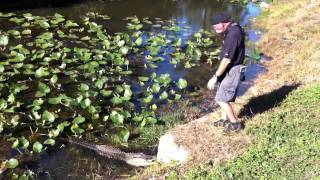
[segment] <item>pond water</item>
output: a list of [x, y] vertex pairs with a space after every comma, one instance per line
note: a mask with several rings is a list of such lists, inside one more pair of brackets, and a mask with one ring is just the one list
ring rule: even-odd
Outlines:
[[[180, 34], [183, 40], [190, 35], [202, 29], [210, 31], [211, 27], [210, 23], [210, 19], [214, 13], [221, 12], [230, 14], [234, 20], [238, 22], [247, 29], [249, 41], [255, 41], [260, 37], [254, 31], [250, 29], [250, 19], [260, 13], [259, 8], [250, 2], [248, 5], [232, 4], [227, 0], [204, 0], [200, 1], [192, 0], [159, 0], [155, 1], [145, 0], [119, 0], [109, 1], [105, 0], [73, 2], [75, 1], [60, 3], [58, 8], [56, 4], [49, 3], [45, 1], [45, 3], [33, 3], [33, 0], [28, 0], [26, 6], [20, 4], [17, 5], [2, 1], [0, 11], [14, 12], [19, 14], [28, 12], [37, 15], [47, 16], [55, 13], [59, 13], [71, 19], [80, 20], [80, 16], [90, 12], [109, 15], [112, 18], [103, 24], [111, 32], [126, 31], [126, 23], [123, 19], [129, 16], [136, 16], [139, 18], [149, 17], [150, 18], [160, 18], [165, 20], [172, 19], [176, 19], [178, 26], [183, 27], [189, 26], [189, 31]], [[89, 151], [70, 145], [64, 146], [61, 143], [57, 149], [49, 151], [45, 154], [37, 161], [28, 166], [36, 175], [39, 179], [96, 179], [125, 178], [129, 176], [135, 169], [122, 163], [100, 157]], [[158, 73], [170, 73], [173, 78], [181, 77], [186, 79], [189, 85], [197, 86], [204, 89], [206, 83], [215, 68], [217, 68], [217, 62], [212, 66], [205, 64], [198, 67], [189, 69], [181, 68], [174, 68], [168, 61], [164, 61], [159, 64], [159, 68], [155, 70]], [[252, 55], [252, 49], [248, 48], [247, 54]]]

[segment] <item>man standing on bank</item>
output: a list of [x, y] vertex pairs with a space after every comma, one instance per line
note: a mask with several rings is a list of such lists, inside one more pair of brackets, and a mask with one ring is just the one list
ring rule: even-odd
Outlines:
[[220, 120], [213, 122], [213, 126], [224, 126], [226, 131], [236, 131], [240, 130], [244, 128], [244, 124], [238, 120], [237, 116], [234, 111], [231, 102], [235, 101], [237, 90], [240, 83], [241, 76], [241, 72], [244, 68], [243, 63], [245, 56], [245, 52], [244, 33], [240, 25], [230, 20], [230, 16], [223, 14], [216, 14], [212, 20], [212, 27], [215, 32], [219, 34], [224, 34], [223, 44], [220, 56], [221, 61], [219, 66], [213, 77], [209, 80], [207, 85], [208, 89], [213, 90], [216, 83], [219, 82], [220, 84], [216, 93], [215, 99], [221, 108], [222, 110], [222, 116]]

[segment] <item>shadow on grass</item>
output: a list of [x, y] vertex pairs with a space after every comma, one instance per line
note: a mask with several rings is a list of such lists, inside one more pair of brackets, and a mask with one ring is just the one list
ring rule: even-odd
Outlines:
[[266, 94], [256, 97], [251, 98], [247, 104], [242, 108], [239, 114], [239, 117], [252, 117], [257, 114], [262, 113], [272, 108], [279, 106], [280, 104], [286, 97], [290, 92], [294, 90], [300, 86], [300, 84], [296, 84], [292, 85], [286, 85], [279, 88], [267, 94]]

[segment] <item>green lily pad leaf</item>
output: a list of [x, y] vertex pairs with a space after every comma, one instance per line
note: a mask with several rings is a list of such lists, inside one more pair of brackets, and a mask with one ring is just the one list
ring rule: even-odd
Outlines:
[[90, 106], [91, 104], [91, 100], [88, 98], [84, 99], [83, 101], [81, 101], [80, 105], [82, 109], [84, 109]]
[[[19, 123], [20, 115], [16, 114], [17, 115], [13, 115], [11, 118], [11, 122], [10, 120], [11, 126], [12, 124], [15, 128]], [[3, 111], [5, 112], [10, 112], [14, 111], [15, 106], [13, 106], [10, 108]]]
[[47, 21], [42, 20], [38, 22], [41, 27], [45, 29], [47, 29], [51, 26], [50, 25]]
[[124, 71], [120, 72], [120, 74], [125, 75], [129, 75], [133, 74], [133, 71], [129, 70], [128, 71]]
[[120, 135], [121, 138], [123, 142], [127, 142], [129, 138], [130, 134], [130, 132], [126, 129], [122, 130], [121, 130], [119, 135]]
[[120, 50], [121, 54], [126, 55], [127, 54], [129, 50], [128, 47], [124, 46], [125, 47], [121, 47]]
[[14, 158], [12, 158], [8, 160], [5, 165], [7, 167], [5, 168], [12, 169], [16, 168], [19, 164], [18, 160]]
[[54, 17], [51, 21], [50, 19], [50, 23], [56, 25], [60, 23], [65, 21], [65, 19], [61, 14], [55, 13]]
[[144, 82], [149, 80], [149, 77], [141, 76], [138, 77], [139, 81], [140, 81]]
[[35, 19], [31, 13], [24, 13], [23, 16], [27, 21], [30, 21]]
[[71, 21], [72, 20], [67, 20], [65, 25], [67, 28], [72, 27], [77, 27], [80, 26], [76, 23]]
[[54, 122], [55, 118], [54, 114], [46, 110], [45, 110], [42, 115], [42, 118], [43, 120], [51, 123]]
[[153, 124], [157, 123], [157, 119], [153, 117], [148, 117], [146, 118], [148, 123]]
[[97, 37], [101, 40], [106, 40], [109, 38], [102, 32], [100, 31], [97, 33]]
[[85, 122], [85, 118], [80, 115], [79, 116], [75, 118], [72, 122], [72, 123], [77, 124], [81, 124], [81, 123]]
[[116, 111], [112, 111], [110, 115], [110, 119], [111, 119], [113, 123], [119, 124], [123, 124], [124, 120], [124, 116], [120, 114]]
[[150, 55], [154, 56], [157, 55], [161, 48], [161, 46], [149, 46], [146, 48], [150, 51]]
[[0, 65], [0, 73], [3, 73], [5, 71], [5, 67], [1, 64]]
[[15, 13], [4, 13], [0, 12], [0, 17], [8, 18], [9, 17], [15, 16]]
[[53, 75], [50, 79], [50, 81], [53, 85], [54, 84], [58, 81], [58, 76], [57, 75]]
[[14, 149], [18, 147], [19, 143], [19, 140], [17, 138], [13, 143], [11, 147]]
[[0, 35], [0, 46], [7, 46], [9, 42], [9, 37], [5, 35]]
[[48, 68], [41, 67], [37, 69], [35, 73], [35, 76], [39, 78], [42, 77], [48, 76], [49, 74]]
[[143, 118], [142, 116], [136, 116], [133, 118], [131, 119], [134, 120], [136, 122], [140, 122], [144, 119]]
[[124, 96], [123, 94], [122, 100], [123, 100], [127, 101], [131, 99], [132, 93], [132, 92], [129, 85], [125, 85], [124, 88], [125, 86], [124, 92]]
[[131, 116], [130, 112], [126, 111], [123, 111], [123, 114], [126, 119], [131, 118]]
[[157, 57], [150, 59], [155, 62], [156, 61], [160, 62], [159, 61], [161, 62], [165, 60], [163, 57]]
[[192, 66], [188, 60], [184, 65], [185, 68], [188, 69], [192, 67]]
[[160, 98], [160, 99], [164, 99], [163, 100], [168, 98], [168, 93], [165, 91], [161, 93]]
[[33, 151], [37, 153], [40, 153], [42, 150], [43, 146], [40, 142], [36, 141], [33, 145]]
[[176, 39], [176, 40], [172, 42], [172, 46], [179, 47], [180, 47], [182, 43], [182, 39], [180, 38]]
[[194, 57], [196, 60], [200, 60], [200, 59], [202, 55], [202, 53], [200, 49], [199, 48], [195, 48], [194, 51]]
[[111, 90], [101, 90], [100, 92], [104, 97], [108, 97], [112, 95], [111, 94], [114, 92]]
[[[18, 44], [17, 46], [9, 48], [12, 50], [18, 50], [19, 52], [20, 53], [24, 55], [26, 55], [30, 54], [30, 51], [28, 49], [24, 48], [25, 47], [21, 44]], [[13, 53], [16, 53], [12, 51], [11, 53], [15, 54]]]
[[58, 124], [57, 129], [61, 132], [65, 131], [64, 130], [64, 126], [65, 127], [63, 123], [59, 123], [61, 124]]
[[179, 89], [183, 89], [187, 87], [187, 81], [184, 79], [180, 78], [177, 83], [177, 85]]
[[89, 36], [85, 36], [80, 39], [82, 41], [89, 41], [91, 38]]
[[139, 46], [142, 44], [142, 38], [140, 37], [136, 39], [135, 42], [136, 45]]
[[4, 130], [2, 121], [0, 124], [0, 133]]
[[118, 93], [122, 93], [124, 89], [121, 85], [117, 85], [115, 91]]
[[151, 107], [152, 112], [153, 111], [157, 111], [157, 105], [155, 104], [154, 103]]
[[88, 112], [91, 114], [95, 114], [97, 111], [95, 107], [93, 106], [89, 106], [88, 108]]
[[2, 99], [0, 99], [0, 110], [3, 110], [7, 108], [7, 104], [8, 105], [6, 100]]
[[15, 57], [8, 60], [11, 62], [23, 62], [25, 59], [25, 55], [24, 55], [20, 53], [16, 53]]
[[111, 102], [115, 105], [121, 104], [122, 103], [122, 99], [120, 97], [116, 96], [114, 96], [111, 100]]
[[29, 22], [25, 22], [20, 26], [23, 27], [29, 27], [30, 25], [30, 23]]
[[125, 43], [125, 41], [123, 40], [121, 40], [117, 43], [118, 47], [122, 47]]
[[32, 111], [36, 111], [41, 109], [41, 105], [42, 105], [44, 101], [40, 98], [41, 99], [35, 100], [33, 102], [33, 104], [32, 104], [26, 107], [28, 107], [28, 108], [32, 107]]
[[199, 32], [198, 32], [194, 34], [194, 37], [197, 38], [201, 38], [202, 36], [203, 35]]
[[147, 122], [145, 118], [140, 122], [139, 126], [141, 127], [141, 128], [145, 126]]
[[54, 16], [56, 18], [63, 18], [64, 16], [58, 13], [55, 13]]
[[192, 56], [193, 52], [193, 47], [194, 49], [193, 45], [188, 44], [186, 49], [186, 53], [187, 55]]
[[[20, 115], [19, 117], [19, 115], [16, 115], [12, 116], [10, 123], [15, 127], [19, 124]], [[13, 106], [9, 109], [5, 110], [5, 112], [8, 112], [8, 110], [12, 111], [10, 109], [14, 110], [14, 106]]]
[[171, 81], [171, 79], [170, 74], [166, 74], [168, 73], [164, 74], [161, 74], [160, 77], [157, 78], [156, 81], [163, 84], [164, 86], [168, 85]]
[[60, 104], [62, 99], [62, 97], [60, 96], [57, 97], [49, 98], [48, 101], [49, 104], [54, 104], [52, 105]]
[[95, 87], [99, 88], [97, 89], [102, 89], [104, 86], [105, 82], [107, 82], [108, 78], [107, 77], [103, 77], [99, 79], [95, 82], [94, 86], [95, 84]]
[[149, 63], [148, 65], [149, 67], [154, 69], [157, 68], [159, 68], [157, 67], [159, 66], [154, 63]]
[[178, 64], [178, 61], [174, 58], [173, 57], [170, 61], [170, 63], [174, 65]]
[[175, 94], [175, 100], [177, 100], [181, 99], [181, 95], [179, 94]]
[[65, 127], [70, 126], [71, 123], [67, 121], [64, 121], [63, 124]]
[[71, 131], [76, 134], [81, 134], [85, 132], [85, 130], [81, 128], [72, 128]]
[[143, 102], [146, 103], [150, 103], [153, 99], [153, 95], [152, 94], [143, 99]]
[[26, 35], [30, 35], [31, 34], [31, 30], [30, 29], [26, 29], [22, 31], [21, 34]]
[[16, 37], [20, 36], [20, 32], [16, 30], [9, 30], [8, 33], [9, 33], [13, 36], [17, 36]]
[[26, 138], [22, 137], [23, 138], [19, 138], [20, 144], [21, 144], [20, 148], [25, 149], [27, 149], [28, 148], [30, 143], [29, 142]]
[[55, 144], [55, 140], [53, 139], [48, 139], [44, 141], [44, 144], [50, 145], [54, 145]]
[[134, 26], [134, 29], [137, 30], [141, 29], [143, 26], [142, 24], [138, 24]]
[[158, 83], [154, 83], [151, 88], [152, 92], [154, 93], [158, 93], [160, 90], [160, 85]]
[[15, 101], [15, 97], [14, 94], [11, 93], [8, 97], [8, 100], [7, 101], [11, 104]]
[[49, 134], [49, 138], [54, 138], [58, 136], [60, 132], [63, 132], [58, 129], [52, 129], [54, 130], [50, 130], [48, 136]]
[[89, 86], [87, 84], [81, 83], [78, 89], [82, 92], [85, 92], [89, 90]]
[[35, 95], [37, 97], [42, 97], [49, 93], [50, 91], [49, 85], [48, 87], [45, 83], [39, 82], [38, 85], [38, 90]]

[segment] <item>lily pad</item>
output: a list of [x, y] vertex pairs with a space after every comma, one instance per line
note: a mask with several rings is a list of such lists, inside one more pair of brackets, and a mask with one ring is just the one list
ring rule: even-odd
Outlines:
[[6, 163], [6, 168], [11, 169], [12, 169], [16, 168], [19, 164], [18, 160], [14, 158], [9, 159]]
[[43, 146], [40, 142], [36, 141], [33, 145], [33, 151], [36, 153], [40, 153], [42, 150]]

